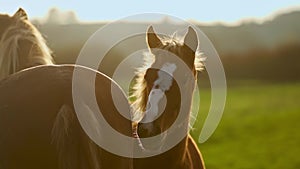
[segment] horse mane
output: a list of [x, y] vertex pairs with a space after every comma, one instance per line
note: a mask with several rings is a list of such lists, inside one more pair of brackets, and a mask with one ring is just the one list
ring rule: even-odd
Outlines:
[[[149, 89], [146, 81], [144, 78], [146, 72], [151, 66], [154, 62], [155, 60], [155, 56], [150, 52], [144, 52], [144, 63], [142, 67], [136, 69], [135, 76], [136, 74], [135, 83], [133, 86], [132, 91], [130, 96], [131, 100], [135, 100], [131, 103], [132, 110], [133, 123], [137, 123], [143, 118], [147, 103], [149, 93], [151, 89]], [[162, 45], [158, 46], [157, 48], [171, 52], [178, 56], [178, 54], [182, 51], [177, 47], [184, 45], [183, 40], [183, 38], [177, 36], [176, 32], [171, 36], [165, 36], [161, 39]], [[204, 54], [196, 50], [195, 55], [195, 59], [194, 64], [196, 71], [200, 71], [204, 70], [204, 66], [203, 62], [205, 59]]]
[[0, 40], [0, 79], [5, 77], [12, 73], [16, 72], [18, 67], [19, 61], [18, 49], [20, 48], [20, 44], [19, 44], [21, 40], [26, 40], [33, 44], [28, 55], [31, 59], [30, 61], [32, 66], [37, 65], [54, 64], [53, 59], [51, 55], [51, 51], [46, 44], [45, 40], [39, 31], [27, 20], [19, 20], [14, 24], [7, 28], [3, 34], [2, 38]]

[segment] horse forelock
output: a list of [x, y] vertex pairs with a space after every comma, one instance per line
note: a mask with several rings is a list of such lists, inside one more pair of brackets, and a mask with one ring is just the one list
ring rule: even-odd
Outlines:
[[[20, 41], [25, 40], [26, 42], [31, 44], [32, 48], [30, 51], [27, 56], [30, 63], [27, 63], [28, 66], [31, 66], [43, 64], [53, 64], [53, 59], [51, 55], [51, 51], [46, 44], [46, 43], [40, 32], [28, 21], [17, 21], [8, 27], [4, 32], [0, 40], [0, 79], [1, 79], [17, 71], [18, 71], [18, 67], [20, 63], [19, 52], [17, 51], [21, 48]], [[35, 49], [32, 47], [37, 47]]]

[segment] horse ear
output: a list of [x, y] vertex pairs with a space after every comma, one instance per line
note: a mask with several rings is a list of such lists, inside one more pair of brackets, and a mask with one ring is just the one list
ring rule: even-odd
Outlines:
[[153, 27], [151, 26], [150, 26], [147, 31], [147, 38], [146, 36], [147, 43], [150, 49], [159, 47], [162, 43], [160, 39], [156, 34], [154, 31]]
[[195, 52], [196, 52], [198, 45], [198, 40], [196, 32], [190, 25], [188, 28], [188, 30], [185, 36], [184, 40], [184, 44], [186, 45]]
[[20, 8], [19, 8], [17, 12], [13, 15], [14, 18], [24, 20], [28, 20], [28, 18], [27, 14], [24, 9]]

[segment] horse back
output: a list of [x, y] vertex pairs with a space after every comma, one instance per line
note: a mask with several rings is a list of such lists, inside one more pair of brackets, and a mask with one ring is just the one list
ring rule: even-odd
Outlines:
[[[131, 160], [111, 153], [101, 148], [89, 137], [80, 124], [74, 109], [72, 94], [72, 87], [73, 71], [76, 66], [66, 65], [64, 66], [39, 66], [25, 70], [8, 77], [0, 82], [0, 168], [13, 169], [21, 168], [26, 169], [38, 169], [42, 168], [47, 169], [66, 168], [71, 167], [75, 169], [90, 168], [121, 168], [127, 169], [131, 168]], [[110, 86], [117, 86], [111, 79], [100, 73], [84, 67], [77, 67], [83, 71], [95, 73], [96, 100], [102, 110], [101, 113], [113, 128], [125, 135], [132, 135], [131, 122], [120, 115], [115, 107], [110, 94]], [[125, 105], [129, 103], [121, 90], [117, 91], [118, 98], [117, 101]], [[83, 81], [81, 85], [89, 87], [89, 81]], [[123, 112], [129, 116], [129, 104]]]

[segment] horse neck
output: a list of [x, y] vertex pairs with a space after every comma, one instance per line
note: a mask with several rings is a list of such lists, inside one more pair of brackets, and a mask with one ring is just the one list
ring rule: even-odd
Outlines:
[[31, 61], [35, 56], [36, 55], [42, 55], [42, 54], [37, 47], [32, 41], [25, 39], [23, 41], [23, 39], [19, 41], [20, 47], [18, 49], [18, 56], [19, 60], [18, 71], [26, 68], [29, 67], [39, 65]]
[[183, 166], [186, 166], [186, 160], [188, 148], [187, 149], [188, 135], [189, 128], [188, 127], [189, 123], [188, 116], [185, 121], [181, 123], [183, 124], [180, 126], [175, 130], [169, 134], [168, 135], [166, 139], [167, 142], [171, 142], [167, 140], [176, 138], [176, 135], [183, 135], [184, 137], [178, 144], [171, 149], [165, 153], [165, 157], [171, 158], [167, 161], [176, 161], [173, 168], [172, 169], [178, 168], [182, 169], [186, 167]]
[[[170, 112], [175, 111], [180, 112], [176, 114], [180, 121], [179, 126], [175, 127], [175, 129], [168, 134], [167, 139], [171, 139], [176, 138], [176, 135], [181, 135], [185, 137], [174, 147], [170, 150], [171, 151], [166, 152], [166, 156], [173, 158], [169, 160], [175, 161], [178, 163], [175, 163], [173, 169], [178, 168], [182, 169], [189, 168], [189, 162], [187, 158], [188, 146], [187, 148], [189, 129], [189, 121], [191, 106], [192, 102], [193, 88], [189, 88], [184, 91], [189, 93], [190, 98], [184, 98], [178, 99], [181, 101], [177, 101], [174, 103], [167, 104], [166, 111]], [[178, 88], [178, 90], [173, 91], [177, 93], [173, 93], [175, 94], [169, 96], [170, 98], [171, 99], [177, 97], [181, 95], [181, 93]]]
[[174, 147], [166, 152], [163, 153], [152, 157], [142, 158], [135, 158], [133, 162], [134, 168], [139, 169], [148, 169], [159, 168], [178, 169], [191, 169], [190, 167], [191, 163], [188, 163], [187, 154], [187, 138], [189, 137], [185, 137], [183, 140]]
[[[163, 168], [178, 169], [190, 169], [189, 166], [190, 166], [189, 159], [187, 159], [188, 148], [187, 146], [188, 140], [188, 136], [189, 114], [190, 116], [189, 110], [188, 112], [184, 112], [184, 116], [180, 126], [174, 128], [174, 131], [172, 131], [167, 135], [166, 142], [172, 142], [173, 139], [176, 138], [176, 135], [184, 135], [184, 137], [179, 143], [169, 150], [163, 153], [156, 156], [143, 159], [139, 159], [135, 160], [135, 164], [134, 164], [137, 169]], [[165, 111], [178, 111], [180, 110], [176, 107], [172, 107], [177, 104], [170, 104], [170, 105], [166, 107]], [[187, 105], [183, 104], [185, 105], [183, 106], [189, 106]]]
[[18, 25], [21, 23], [17, 23], [17, 25], [9, 27], [3, 35], [0, 44], [0, 79], [5, 77], [11, 74], [26, 68], [33, 66], [45, 64], [53, 64], [51, 53], [44, 40], [42, 36], [35, 27], [31, 26], [24, 28]]
[[41, 65], [53, 64], [52, 58], [50, 52], [48, 48], [44, 42], [39, 42], [39, 41], [36, 36], [31, 38], [26, 39], [21, 39], [19, 42], [18, 54], [19, 62], [18, 69], [21, 70], [30, 67], [34, 66]]

